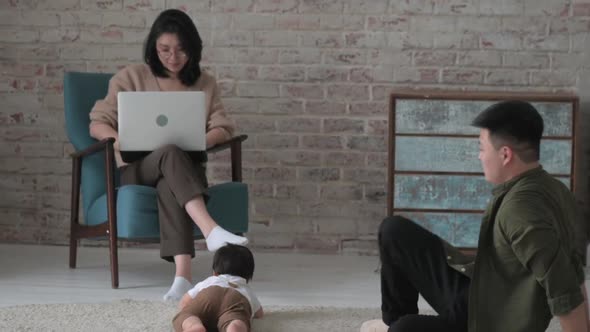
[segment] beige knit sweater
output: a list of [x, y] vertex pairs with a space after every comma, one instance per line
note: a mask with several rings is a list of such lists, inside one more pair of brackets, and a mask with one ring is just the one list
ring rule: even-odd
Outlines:
[[[118, 131], [117, 95], [119, 91], [160, 91], [156, 78], [147, 64], [138, 64], [128, 66], [121, 70], [112, 77], [109, 84], [107, 96], [103, 99], [97, 101], [90, 113], [90, 118], [91, 122], [99, 122], [107, 124]], [[228, 117], [220, 100], [218, 86], [213, 76], [203, 72], [200, 77], [194, 85], [188, 88], [188, 90], [205, 92], [207, 109], [208, 109], [206, 129], [207, 132], [215, 128], [220, 128], [225, 131], [227, 139], [231, 138], [234, 132], [235, 126], [232, 120]], [[115, 151], [116, 162], [119, 167], [125, 164], [122, 159], [119, 151]]]

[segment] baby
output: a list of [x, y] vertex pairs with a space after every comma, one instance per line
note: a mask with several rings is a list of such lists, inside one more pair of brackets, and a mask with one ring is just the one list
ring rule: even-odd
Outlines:
[[216, 251], [213, 261], [213, 276], [207, 278], [188, 291], [181, 300], [179, 305], [180, 311], [173, 319], [173, 326], [176, 332], [203, 332], [218, 329], [219, 332], [250, 332], [251, 318], [262, 318], [263, 311], [259, 301], [247, 283], [252, 279], [254, 270], [254, 259], [250, 250], [243, 246], [232, 244], [227, 244]]

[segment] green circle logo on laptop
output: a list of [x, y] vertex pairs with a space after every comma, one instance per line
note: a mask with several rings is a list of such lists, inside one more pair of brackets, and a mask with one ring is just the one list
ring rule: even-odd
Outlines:
[[162, 127], [166, 126], [168, 122], [168, 118], [164, 115], [160, 115], [156, 118], [156, 122], [158, 126]]

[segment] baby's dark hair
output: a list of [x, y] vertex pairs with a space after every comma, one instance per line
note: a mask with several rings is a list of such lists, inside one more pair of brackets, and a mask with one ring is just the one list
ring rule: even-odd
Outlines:
[[255, 265], [253, 254], [247, 247], [233, 244], [226, 244], [226, 245], [217, 250], [214, 256], [213, 261], [212, 268], [215, 273], [220, 275], [225, 274], [242, 277], [248, 281], [252, 279]]

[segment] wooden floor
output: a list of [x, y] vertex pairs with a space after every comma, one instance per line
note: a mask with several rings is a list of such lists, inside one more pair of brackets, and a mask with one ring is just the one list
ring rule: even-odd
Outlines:
[[[120, 249], [120, 289], [111, 289], [107, 248], [80, 248], [78, 255], [78, 268], [68, 269], [68, 247], [0, 244], [0, 306], [42, 303], [72, 303], [109, 302], [116, 299], [159, 300], [171, 284], [174, 273], [173, 265], [160, 259], [158, 249]], [[256, 269], [252, 286], [265, 305], [314, 305], [364, 307], [380, 307], [379, 276], [375, 271], [378, 266], [378, 257], [264, 253], [255, 253]], [[193, 262], [193, 283], [210, 276], [212, 255], [206, 252], [199, 252]]]

